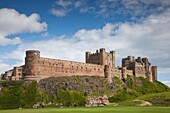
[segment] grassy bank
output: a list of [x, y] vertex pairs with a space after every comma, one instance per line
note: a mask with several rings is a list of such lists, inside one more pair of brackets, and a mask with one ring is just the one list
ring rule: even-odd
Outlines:
[[35, 109], [28, 109], [12, 110], [0, 110], [0, 113], [52, 113], [50, 112], [57, 113], [169, 113], [170, 109], [170, 107], [103, 107], [99, 108], [97, 107], [95, 108], [51, 108]]
[[131, 98], [125, 101], [117, 102], [119, 106], [137, 106], [141, 103], [138, 102], [133, 101], [135, 100], [142, 100], [147, 101], [153, 104], [151, 105], [154, 106], [169, 106], [170, 108], [170, 92], [164, 92], [162, 93], [156, 93], [144, 95], [134, 98]]

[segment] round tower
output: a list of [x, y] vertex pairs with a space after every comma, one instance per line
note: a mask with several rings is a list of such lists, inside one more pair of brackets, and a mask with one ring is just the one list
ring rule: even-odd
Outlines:
[[36, 50], [28, 50], [27, 52], [26, 50], [25, 65], [25, 76], [24, 80], [34, 80], [38, 81], [39, 79], [39, 65], [40, 55], [40, 51]]
[[111, 71], [111, 67], [110, 69], [109, 65], [105, 65], [104, 68], [104, 73], [105, 77], [109, 83], [112, 83]]

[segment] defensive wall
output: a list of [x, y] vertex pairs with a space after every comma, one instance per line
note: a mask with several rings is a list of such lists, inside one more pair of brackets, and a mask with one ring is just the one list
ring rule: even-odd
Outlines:
[[104, 48], [99, 49], [101, 50], [96, 50], [96, 53], [87, 52], [85, 53], [86, 63], [70, 61], [57, 59], [44, 58], [40, 56], [40, 51], [36, 50], [30, 50], [26, 51], [25, 64], [22, 66], [18, 67], [14, 67], [14, 69], [12, 70], [7, 71], [4, 76], [5, 76], [6, 80], [34, 80], [38, 81], [45, 78], [53, 76], [57, 77], [58, 76], [98, 76], [105, 77], [110, 84], [112, 81], [112, 77], [115, 76], [121, 79], [126, 79], [127, 75], [132, 75], [132, 76], [148, 78], [151, 81], [157, 80], [157, 66], [151, 66], [151, 64], [147, 58], [142, 58], [138, 57], [136, 60], [134, 57], [130, 56], [127, 57], [122, 59], [122, 67], [116, 67], [115, 64], [115, 51], [106, 52]]

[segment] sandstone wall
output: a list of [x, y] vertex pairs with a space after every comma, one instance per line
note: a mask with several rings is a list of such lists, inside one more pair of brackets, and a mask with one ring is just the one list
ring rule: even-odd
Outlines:
[[129, 75], [133, 75], [133, 71], [131, 70], [126, 70], [126, 74]]
[[91, 55], [91, 52], [86, 52], [86, 63], [96, 64], [101, 65], [109, 65], [110, 68], [114, 68], [115, 66], [115, 51], [106, 52], [104, 48], [102, 48], [98, 51], [97, 49], [96, 52], [97, 53], [92, 53]]
[[115, 68], [111, 70], [111, 75], [115, 76], [119, 78], [121, 78], [122, 77], [121, 70], [119, 70], [116, 66]]
[[76, 62], [63, 60], [55, 59], [43, 58], [41, 57], [39, 61], [39, 67], [38, 67], [40, 72], [39, 73], [41, 77], [41, 79], [44, 78], [51, 76], [72, 76], [77, 75], [81, 76], [85, 75], [90, 76], [104, 76], [104, 66], [101, 65], [91, 64]]
[[139, 63], [135, 62], [135, 76], [138, 77], [142, 77], [146, 78], [144, 65], [142, 65]]

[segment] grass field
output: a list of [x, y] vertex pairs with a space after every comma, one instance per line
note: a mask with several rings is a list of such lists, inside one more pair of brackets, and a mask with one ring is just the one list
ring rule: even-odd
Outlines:
[[51, 108], [35, 109], [22, 109], [18, 110], [20, 109], [14, 110], [0, 110], [0, 113], [170, 113], [170, 107], [103, 107], [99, 108], [97, 107], [95, 108]]

